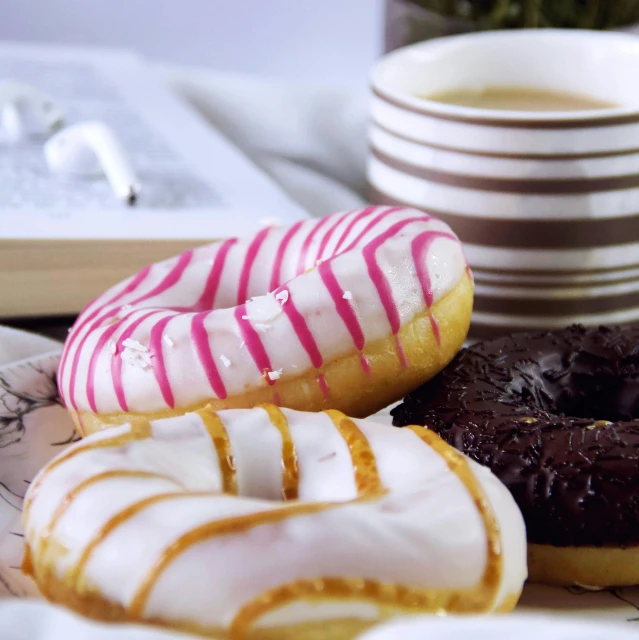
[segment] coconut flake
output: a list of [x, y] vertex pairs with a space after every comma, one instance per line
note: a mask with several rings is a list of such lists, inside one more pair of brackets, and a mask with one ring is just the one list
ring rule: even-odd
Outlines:
[[128, 311], [132, 309], [133, 308], [131, 304], [127, 303], [127, 304], [122, 305], [120, 309], [123, 311]]
[[246, 314], [242, 316], [242, 319], [257, 323], [267, 323], [282, 313], [281, 305], [276, 299], [273, 293], [269, 293], [265, 295], [253, 297], [246, 304]]
[[172, 348], [175, 346], [175, 342], [167, 335], [164, 335], [163, 338], [164, 343], [169, 347]]
[[269, 330], [271, 329], [271, 325], [263, 323], [255, 323], [254, 325], [255, 329], [259, 330], [260, 332], [265, 333]]
[[224, 355], [220, 355], [220, 359], [224, 366], [228, 368], [232, 364], [230, 359]]
[[267, 217], [259, 220], [260, 225], [264, 227], [274, 227], [281, 226], [282, 222], [281, 218], [275, 217]]
[[128, 338], [123, 341], [122, 345], [126, 348], [141, 352], [147, 352], [149, 349], [138, 341], [130, 338]]
[[281, 290], [283, 291], [278, 292], [275, 296], [276, 299], [283, 305], [288, 301], [289, 297], [289, 291], [286, 289]]
[[342, 297], [346, 300], [352, 300], [353, 298], [353, 296], [351, 292], [349, 291], [345, 291]]
[[267, 374], [270, 380], [277, 380], [281, 377], [282, 373], [282, 368], [277, 370], [267, 372]]
[[122, 343], [123, 349], [120, 356], [123, 361], [140, 367], [144, 369], [152, 365], [151, 358], [152, 356], [147, 347], [142, 344], [138, 341], [127, 337]]
[[117, 350], [116, 344], [113, 340], [109, 340], [108, 343], [108, 347], [111, 354], [115, 355]]
[[151, 355], [148, 353], [130, 349], [126, 348], [122, 352], [120, 357], [123, 361], [139, 367], [145, 369], [151, 365]]

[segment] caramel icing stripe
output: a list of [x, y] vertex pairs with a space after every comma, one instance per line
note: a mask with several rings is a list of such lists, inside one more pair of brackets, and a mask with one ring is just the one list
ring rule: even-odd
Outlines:
[[200, 417], [212, 441], [217, 453], [222, 481], [222, 490], [224, 493], [236, 495], [238, 494], [237, 476], [234, 457], [229, 437], [227, 431], [223, 422], [217, 413], [208, 406], [196, 412]]
[[150, 472], [138, 470], [122, 469], [115, 469], [96, 474], [82, 481], [65, 494], [60, 500], [53, 514], [47, 524], [43, 529], [40, 535], [40, 547], [37, 554], [41, 557], [45, 557], [46, 548], [53, 532], [60, 521], [72, 505], [74, 500], [83, 492], [93, 486], [101, 482], [116, 478], [152, 478], [157, 479], [159, 478], [171, 480], [167, 476], [154, 472]]
[[474, 502], [484, 525], [487, 539], [487, 547], [486, 566], [480, 584], [468, 594], [469, 602], [476, 602], [476, 610], [490, 610], [498, 595], [503, 573], [503, 558], [501, 548], [501, 531], [489, 501], [479, 481], [475, 476], [463, 455], [440, 438], [436, 433], [421, 426], [408, 426], [414, 433], [444, 459], [450, 469], [466, 487]]
[[360, 496], [385, 493], [385, 488], [381, 481], [377, 467], [375, 455], [366, 437], [353, 421], [338, 410], [328, 410], [324, 412], [332, 421], [335, 427], [346, 442], [351, 456], [357, 490]]
[[463, 593], [458, 589], [417, 588], [397, 583], [389, 583], [356, 577], [341, 577], [326, 576], [313, 579], [304, 579], [281, 585], [262, 594], [242, 607], [235, 616], [230, 626], [229, 637], [233, 640], [244, 638], [252, 626], [261, 618], [271, 612], [295, 601], [359, 600], [374, 603], [382, 610], [381, 617], [385, 617], [385, 609], [390, 613], [400, 609], [417, 613], [483, 613], [486, 609], [481, 602], [470, 592]]
[[284, 500], [296, 500], [298, 497], [299, 481], [299, 470], [296, 449], [290, 431], [287, 418], [278, 406], [270, 404], [264, 404], [259, 406], [266, 411], [271, 422], [278, 430], [282, 439], [282, 496]]
[[39, 475], [34, 483], [30, 486], [28, 498], [25, 501], [23, 511], [23, 523], [27, 524], [29, 511], [34, 500], [37, 496], [37, 490], [44, 480], [51, 472], [62, 464], [79, 455], [96, 449], [117, 447], [125, 445], [133, 441], [146, 439], [150, 437], [152, 433], [151, 425], [149, 421], [143, 418], [136, 418], [136, 420], [131, 422], [129, 431], [110, 438], [105, 438], [91, 443], [75, 447], [65, 452], [48, 464], [45, 470]]
[[[298, 580], [278, 587], [262, 594], [242, 607], [231, 624], [230, 638], [241, 638], [259, 618], [272, 611], [299, 599], [358, 599], [372, 602], [380, 606], [435, 613], [449, 612], [480, 613], [489, 611], [497, 598], [503, 572], [501, 550], [500, 530], [489, 503], [479, 482], [475, 477], [463, 456], [432, 432], [420, 427], [409, 427], [418, 437], [444, 459], [450, 469], [460, 480], [470, 493], [482, 519], [487, 537], [487, 559], [485, 571], [479, 584], [469, 590], [416, 588], [407, 585], [386, 583], [360, 578], [325, 577], [308, 580]], [[343, 425], [339, 412], [328, 412], [333, 419]], [[347, 441], [352, 438], [352, 432], [346, 435]]]
[[69, 576], [70, 583], [78, 585], [83, 576], [84, 570], [93, 552], [113, 531], [146, 509], [158, 503], [180, 498], [189, 498], [220, 495], [216, 492], [189, 492], [178, 491], [157, 494], [135, 502], [131, 504], [108, 520], [95, 534], [84, 549], [77, 563], [71, 570]]
[[259, 526], [283, 522], [289, 518], [304, 516], [340, 508], [353, 503], [335, 503], [320, 502], [316, 503], [296, 503], [268, 511], [248, 514], [211, 521], [203, 524], [187, 532], [178, 538], [164, 550], [142, 581], [129, 606], [128, 611], [130, 619], [137, 619], [143, 616], [145, 607], [153, 589], [168, 566], [179, 556], [193, 546], [206, 540], [223, 536], [242, 533]]

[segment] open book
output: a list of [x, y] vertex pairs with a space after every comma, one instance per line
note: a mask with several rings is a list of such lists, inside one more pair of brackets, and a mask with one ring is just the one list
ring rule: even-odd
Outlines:
[[9, 79], [32, 84], [60, 103], [66, 113], [65, 126], [86, 120], [102, 120], [114, 130], [131, 158], [142, 188], [138, 201], [132, 207], [117, 201], [104, 175], [93, 178], [64, 178], [49, 172], [43, 156], [43, 139], [11, 144], [0, 142], [0, 317], [67, 314], [78, 312], [96, 295], [151, 262], [167, 258], [190, 247], [224, 237], [251, 234], [271, 218], [284, 226], [307, 215], [273, 181], [169, 89], [140, 57], [126, 52], [0, 43], [0, 80]]

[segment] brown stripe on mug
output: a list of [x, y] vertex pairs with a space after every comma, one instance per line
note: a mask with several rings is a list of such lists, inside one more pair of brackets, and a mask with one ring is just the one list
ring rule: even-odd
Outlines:
[[[619, 218], [583, 219], [549, 219], [525, 220], [508, 218], [502, 219], [462, 215], [452, 212], [416, 207], [438, 218], [450, 226], [462, 241], [470, 244], [511, 249], [516, 248], [539, 249], [583, 249], [628, 244], [629, 239], [636, 238], [639, 242], [639, 214]], [[412, 207], [416, 206], [393, 197], [370, 185], [369, 198], [376, 204], [396, 204]], [[504, 274], [512, 272], [504, 270]]]
[[579, 289], [610, 286], [629, 283], [639, 283], [639, 275], [631, 277], [601, 281], [582, 281], [576, 282], [559, 278], [551, 282], [525, 281], [509, 281], [484, 279], [478, 269], [472, 269], [474, 282], [479, 285], [507, 289], [553, 289], [557, 288], [566, 289]]
[[622, 175], [591, 178], [562, 178], [558, 179], [540, 178], [536, 179], [508, 178], [499, 178], [452, 173], [416, 165], [390, 156], [371, 145], [371, 154], [379, 161], [389, 167], [408, 175], [433, 182], [458, 188], [478, 190], [502, 193], [511, 193], [535, 195], [554, 195], [585, 194], [597, 192], [614, 191], [639, 187], [639, 174]]
[[623, 276], [624, 273], [630, 270], [639, 269], [639, 263], [635, 264], [613, 267], [604, 267], [596, 269], [534, 269], [530, 268], [526, 269], [510, 269], [503, 267], [489, 267], [485, 266], [477, 267], [473, 267], [474, 272], [480, 271], [486, 273], [499, 275], [516, 276], [520, 276], [524, 275], [529, 276], [556, 276], [587, 275], [610, 274], [618, 272], [619, 276]]
[[523, 153], [493, 152], [462, 148], [428, 142], [413, 137], [390, 129], [377, 121], [373, 121], [374, 127], [389, 135], [401, 140], [429, 149], [473, 156], [499, 159], [537, 161], [566, 161], [590, 159], [602, 159], [639, 154], [639, 148], [635, 148], [613, 151], [575, 153], [547, 154]]
[[[504, 326], [493, 324], [486, 324], [473, 319], [471, 323], [467, 341], [470, 345], [479, 341], [490, 340], [514, 333], [526, 332], [527, 333], [543, 333], [546, 331], [567, 326], [573, 322], [572, 318], [566, 317], [559, 326], [554, 321], [552, 327], [541, 328], [537, 325], [526, 325], [518, 317], [516, 321], [510, 322]], [[580, 316], [580, 323], [589, 326], [598, 326], [602, 324], [601, 318], [592, 323], [588, 316]], [[614, 320], [614, 325], [622, 325], [620, 326], [635, 324], [635, 321], [619, 322]], [[561, 316], [557, 316], [557, 321], [561, 323]]]
[[578, 298], [573, 299], [561, 298], [557, 299], [539, 298], [532, 299], [524, 298], [509, 298], [493, 297], [475, 294], [474, 311], [482, 312], [534, 317], [539, 316], [571, 316], [585, 314], [590, 314], [639, 308], [639, 291], [615, 296]]
[[468, 342], [472, 344], [473, 342], [486, 340], [490, 340], [501, 337], [511, 333], [526, 332], [540, 332], [539, 327], [535, 328], [514, 324], [506, 326], [492, 325], [482, 324], [472, 320], [471, 323], [468, 338]]
[[[518, 319], [517, 323], [510, 323], [506, 326], [502, 326], [493, 324], [484, 324], [477, 321], [471, 321], [467, 342], [471, 345], [479, 341], [491, 340], [515, 333], [543, 333], [546, 331], [558, 328], [555, 326], [544, 329], [537, 326], [529, 326], [522, 324]], [[571, 324], [571, 319], [566, 319], [564, 326]], [[584, 316], [584, 324], [588, 324], [587, 320]], [[597, 326], [602, 323], [596, 322]]]
[[581, 118], [569, 118], [537, 119], [515, 118], [511, 119], [480, 116], [465, 116], [437, 111], [424, 106], [405, 103], [399, 99], [390, 96], [373, 86], [372, 93], [380, 100], [400, 109], [437, 119], [473, 125], [520, 129], [545, 130], [595, 128], [609, 126], [625, 125], [639, 123], [639, 113], [603, 115], [599, 117]]

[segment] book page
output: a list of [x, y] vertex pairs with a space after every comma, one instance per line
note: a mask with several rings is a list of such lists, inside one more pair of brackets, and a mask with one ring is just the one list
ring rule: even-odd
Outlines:
[[265, 218], [276, 218], [283, 226], [306, 216], [305, 212], [243, 154], [170, 90], [158, 76], [136, 55], [123, 52], [41, 46], [0, 44], [0, 80], [10, 79], [31, 84], [52, 97], [66, 111], [64, 126], [87, 120], [101, 120], [115, 131], [130, 156], [142, 187], [140, 198], [133, 207], [118, 201], [104, 175], [86, 177], [67, 177], [50, 173], [44, 159], [42, 139], [11, 143], [0, 141], [0, 239], [50, 238], [63, 239], [101, 238], [217, 238], [250, 233], [262, 226]]

